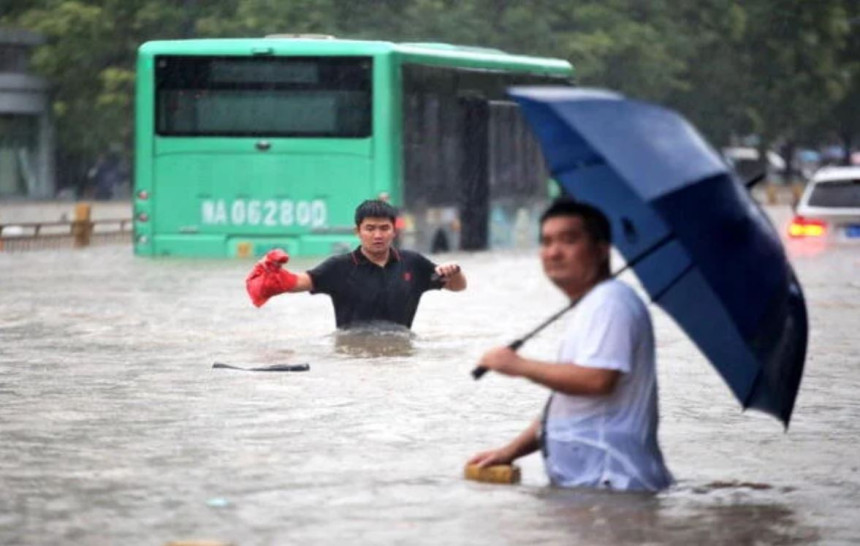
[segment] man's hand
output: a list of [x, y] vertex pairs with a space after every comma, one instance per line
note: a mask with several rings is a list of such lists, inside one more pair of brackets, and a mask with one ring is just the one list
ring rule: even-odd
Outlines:
[[259, 263], [265, 265], [268, 270], [273, 271], [279, 269], [289, 261], [289, 256], [283, 249], [273, 249], [268, 252], [260, 261]]
[[443, 287], [448, 290], [455, 291], [460, 291], [465, 289], [467, 284], [466, 279], [459, 265], [452, 262], [436, 266], [435, 270], [435, 274], [439, 276], [444, 284]]
[[479, 361], [478, 365], [509, 376], [518, 376], [522, 375], [522, 369], [525, 363], [524, 359], [519, 356], [516, 352], [509, 347], [505, 346], [492, 349], [486, 352]]
[[447, 279], [459, 273], [462, 270], [458, 264], [452, 262], [439, 265], [435, 268], [436, 274], [445, 279]]
[[540, 426], [539, 420], [534, 420], [528, 427], [509, 443], [503, 447], [477, 453], [468, 460], [468, 464], [474, 464], [481, 468], [498, 464], [509, 464], [521, 457], [537, 451], [540, 448], [537, 436]]
[[468, 460], [467, 464], [474, 464], [481, 468], [502, 464], [510, 464], [514, 458], [510, 451], [507, 447], [480, 452], [474, 455]]
[[270, 251], [260, 260], [254, 266], [252, 270], [246, 278], [246, 289], [252, 302], [256, 307], [260, 307], [270, 298], [275, 295], [290, 291], [295, 287], [298, 281], [298, 277], [282, 267], [290, 260], [288, 254], [279, 248]]

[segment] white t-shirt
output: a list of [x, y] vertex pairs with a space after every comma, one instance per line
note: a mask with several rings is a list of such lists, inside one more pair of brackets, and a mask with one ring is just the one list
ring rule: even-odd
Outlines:
[[567, 321], [558, 359], [559, 365], [574, 364], [585, 367], [610, 369], [622, 372], [611, 395], [573, 396], [554, 392], [547, 411], [544, 433], [547, 472], [553, 484], [571, 487], [580, 486], [628, 490], [660, 490], [672, 484], [672, 477], [665, 465], [657, 440], [658, 416], [658, 403], [653, 329], [648, 309], [633, 289], [618, 280], [610, 279], [599, 284], [583, 297]]

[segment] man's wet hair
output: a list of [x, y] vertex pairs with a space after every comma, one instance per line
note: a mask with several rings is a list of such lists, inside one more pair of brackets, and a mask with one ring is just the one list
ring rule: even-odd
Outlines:
[[397, 211], [392, 205], [384, 201], [376, 199], [377, 200], [366, 200], [359, 205], [355, 211], [355, 223], [357, 228], [365, 218], [384, 218], [389, 219], [392, 223], [396, 223]]
[[584, 228], [586, 232], [594, 242], [611, 244], [612, 236], [611, 225], [606, 215], [598, 208], [586, 203], [578, 201], [570, 197], [564, 196], [555, 199], [543, 213], [540, 218], [540, 225], [543, 226], [544, 222], [550, 218], [564, 216], [578, 217], [582, 219]]

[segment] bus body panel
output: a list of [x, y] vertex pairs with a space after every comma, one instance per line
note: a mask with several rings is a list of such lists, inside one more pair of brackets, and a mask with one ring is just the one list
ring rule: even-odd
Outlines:
[[153, 57], [141, 54], [137, 58], [135, 89], [135, 153], [133, 169], [134, 174], [133, 178], [134, 188], [132, 197], [133, 231], [133, 247], [136, 255], [153, 255], [154, 249], [152, 242], [154, 231], [151, 219], [155, 218], [154, 209], [154, 200], [150, 199], [153, 180], [152, 170], [153, 166], [152, 158], [154, 125], [154, 104], [151, 98], [153, 85]]
[[[328, 254], [348, 247], [354, 242], [353, 213], [356, 201], [371, 198], [391, 188], [377, 181], [391, 179], [391, 154], [381, 153], [391, 145], [388, 134], [377, 139], [376, 133], [384, 132], [389, 104], [384, 95], [371, 94], [369, 134], [355, 138], [288, 137], [261, 131], [259, 135], [212, 134], [208, 132], [246, 130], [241, 119], [235, 127], [233, 111], [244, 108], [251, 113], [258, 107], [229, 89], [223, 92], [231, 102], [219, 106], [217, 97], [204, 104], [206, 97], [190, 99], [185, 89], [175, 90], [175, 111], [184, 108], [192, 113], [183, 118], [158, 118], [164, 114], [148, 109], [148, 130], [156, 136], [139, 138], [141, 157], [148, 157], [149, 173], [142, 172], [136, 192], [147, 191], [148, 199], [134, 199], [149, 219], [136, 222], [136, 249], [139, 254], [256, 257], [276, 246], [292, 249], [293, 254]], [[189, 56], [185, 53], [175, 56], [156, 55], [148, 66], [174, 62], [210, 77], [220, 61], [228, 71], [245, 70], [246, 56], [213, 55]], [[389, 69], [375, 62], [371, 69], [371, 88], [385, 84]], [[217, 117], [219, 108], [224, 121], [201, 121], [194, 118], [201, 104]], [[330, 116], [327, 111], [285, 112], [311, 119]], [[265, 56], [253, 71], [289, 57]], [[264, 87], [258, 98], [251, 94], [253, 103], [272, 99]], [[220, 90], [203, 89], [197, 93], [216, 95]], [[193, 248], [195, 239], [200, 241], [200, 249]], [[186, 73], [176, 77], [191, 79]], [[334, 63], [341, 57], [330, 57]]]
[[[460, 198], [461, 188], [456, 175], [439, 187], [438, 205], [407, 202], [417, 186], [436, 187], [432, 177], [422, 180], [408, 174], [416, 169], [414, 152], [423, 149], [407, 138], [407, 92], [403, 73], [412, 65], [457, 72], [465, 91], [474, 82], [506, 74], [514, 84], [553, 78], [561, 83], [573, 73], [567, 61], [512, 55], [500, 51], [432, 44], [401, 44], [344, 40], [264, 39], [214, 39], [147, 42], [140, 47], [138, 59], [134, 212], [136, 254], [155, 255], [256, 257], [277, 246], [294, 255], [327, 255], [356, 245], [353, 217], [355, 206], [365, 199], [384, 197], [403, 209], [407, 228], [401, 240], [430, 251], [433, 230], [447, 229], [452, 249], [459, 246], [459, 218], [470, 211]], [[343, 138], [336, 133], [278, 133], [301, 129], [303, 122], [318, 130], [332, 114], [317, 95], [301, 95], [325, 67], [370, 58], [369, 129]], [[353, 88], [329, 85], [329, 103], [336, 104]], [[527, 204], [517, 194], [506, 198], [510, 209]], [[347, 96], [348, 118], [362, 111]], [[502, 224], [496, 220], [489, 227], [493, 242], [504, 238], [493, 234]], [[469, 166], [448, 165], [448, 170], [454, 174]], [[498, 100], [500, 86], [483, 99]], [[498, 220], [497, 209], [481, 213]], [[259, 127], [251, 125], [252, 118], [262, 120]], [[450, 160], [440, 154], [435, 163]]]
[[[265, 152], [257, 150], [252, 142], [243, 143], [246, 151], [217, 149], [225, 145], [194, 151], [161, 151], [162, 145], [156, 146], [153, 194], [159, 197], [159, 233], [165, 235], [186, 234], [296, 238], [336, 230], [348, 234], [352, 226], [352, 218], [341, 215], [332, 215], [331, 211], [349, 211], [353, 206], [353, 192], [349, 188], [370, 188], [372, 175], [368, 141], [364, 141], [335, 147], [335, 152], [290, 149], [289, 143], [274, 141]], [[234, 248], [224, 248], [218, 252], [235, 256]], [[346, 147], [355, 153], [346, 153]]]
[[[353, 223], [352, 213], [356, 195], [369, 195], [372, 187], [372, 166], [368, 142], [362, 142], [363, 154], [317, 152], [279, 151], [279, 142], [273, 142], [267, 152], [256, 151], [248, 142], [246, 152], [235, 150], [211, 152], [204, 150], [154, 154], [154, 181], [151, 194], [157, 195], [158, 233], [154, 235], [154, 254], [176, 254], [168, 248], [175, 235], [217, 236], [226, 243], [234, 238], [278, 238], [285, 241], [291, 240], [296, 253], [303, 253], [316, 235], [338, 233], [344, 238], [351, 238]], [[261, 247], [239, 248], [229, 245], [222, 248], [210, 247], [214, 255], [239, 256], [256, 256], [266, 251]], [[333, 249], [314, 247], [326, 254]]]

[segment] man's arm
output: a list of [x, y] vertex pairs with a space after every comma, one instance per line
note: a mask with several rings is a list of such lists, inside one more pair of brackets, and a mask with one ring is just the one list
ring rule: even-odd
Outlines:
[[613, 392], [621, 373], [616, 370], [580, 366], [573, 363], [561, 365], [524, 358], [508, 347], [500, 347], [486, 352], [479, 362], [479, 365], [503, 374], [516, 377], [523, 377], [561, 393], [572, 395], [607, 395]]
[[296, 273], [296, 284], [288, 291], [291, 293], [311, 291], [314, 287], [312, 278], [306, 271], [301, 273]]
[[481, 452], [474, 455], [468, 460], [468, 464], [476, 464], [480, 467], [484, 467], [496, 464], [509, 464], [518, 458], [534, 452], [539, 449], [538, 435], [540, 428], [540, 424], [539, 420], [535, 420], [521, 433], [506, 445], [500, 448]]
[[458, 264], [454, 263], [447, 263], [436, 266], [435, 271], [442, 278], [444, 282], [443, 288], [452, 291], [461, 291], [465, 289], [467, 285], [466, 278]]

